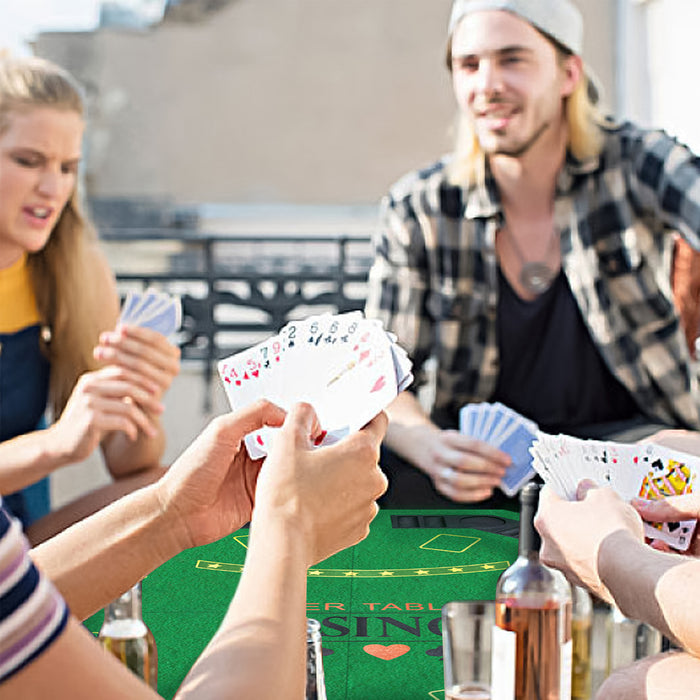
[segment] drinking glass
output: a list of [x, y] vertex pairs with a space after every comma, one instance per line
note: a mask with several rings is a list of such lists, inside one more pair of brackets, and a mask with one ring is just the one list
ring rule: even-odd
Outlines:
[[445, 700], [491, 700], [491, 651], [492, 631], [495, 621], [495, 603], [491, 601], [453, 601], [442, 607], [442, 623], [445, 688]]

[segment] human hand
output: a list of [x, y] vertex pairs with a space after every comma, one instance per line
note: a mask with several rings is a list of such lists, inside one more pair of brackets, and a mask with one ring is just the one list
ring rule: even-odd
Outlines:
[[677, 429], [663, 429], [640, 441], [640, 443], [651, 443], [682, 452], [693, 455], [700, 455], [700, 434], [696, 431]]
[[169, 342], [167, 338], [160, 333], [149, 328], [121, 324], [113, 331], [103, 332], [99, 338], [99, 343], [94, 349], [93, 354], [95, 359], [108, 365], [117, 365], [139, 374], [152, 386], [159, 400], [167, 390], [180, 369], [180, 351], [178, 347]]
[[512, 463], [509, 455], [483, 441], [478, 440], [454, 430], [437, 430], [431, 428], [416, 428], [425, 432], [420, 439], [424, 450], [419, 466], [430, 476], [437, 491], [454, 501], [465, 503], [483, 501], [490, 497]]
[[387, 479], [378, 467], [379, 448], [387, 427], [387, 418], [382, 412], [361, 430], [330, 446], [314, 449], [314, 440], [321, 432], [315, 412], [309, 404], [297, 404], [290, 412], [261, 470], [256, 491], [252, 527], [255, 531], [256, 524], [282, 520], [305, 540], [308, 565], [314, 564], [363, 539], [369, 533], [369, 524], [379, 510], [375, 501], [387, 488]]
[[[700, 520], [700, 493], [695, 492], [683, 495], [673, 496], [657, 500], [632, 499], [631, 504], [644, 520], [651, 523], [670, 522], [677, 522], [683, 520]], [[700, 539], [697, 528], [685, 555], [700, 556]], [[678, 553], [663, 542], [652, 539], [649, 544], [657, 550]]]
[[79, 461], [88, 457], [107, 434], [116, 431], [122, 431], [132, 440], [137, 439], [140, 430], [151, 437], [158, 433], [150, 416], [160, 414], [164, 408], [155, 395], [151, 385], [139, 374], [119, 366], [109, 366], [100, 370], [85, 373], [79, 378], [59, 419], [49, 430], [51, 436], [50, 443], [59, 458], [67, 462]]
[[245, 435], [266, 425], [276, 427], [283, 425], [285, 411], [266, 400], [260, 400], [238, 411], [215, 418], [173, 464], [155, 486], [164, 512], [174, 530], [179, 533], [181, 549], [213, 542], [240, 528], [251, 519], [257, 478], [262, 462], [251, 460], [243, 442]]
[[606, 539], [614, 535], [622, 534], [643, 543], [643, 526], [640, 518], [634, 509], [609, 488], [599, 488], [593, 481], [583, 480], [578, 485], [576, 502], [565, 501], [557, 496], [551, 488], [545, 486], [541, 492], [538, 511], [534, 523], [542, 539], [540, 558], [546, 564], [561, 570], [570, 581], [587, 588], [603, 599], [612, 602], [612, 597], [600, 578], [599, 567], [599, 558], [601, 547]]

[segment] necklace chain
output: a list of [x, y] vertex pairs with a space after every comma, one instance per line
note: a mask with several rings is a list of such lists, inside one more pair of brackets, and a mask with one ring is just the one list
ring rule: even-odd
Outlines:
[[544, 253], [545, 260], [535, 261], [528, 261], [525, 256], [512, 233], [504, 220], [500, 229], [504, 234], [508, 234], [508, 239], [512, 248], [520, 260], [521, 264], [521, 269], [519, 275], [519, 281], [522, 287], [529, 293], [538, 297], [549, 288], [556, 277], [557, 271], [550, 266], [545, 261], [551, 251], [553, 243], [556, 237], [556, 229], [552, 228], [552, 233]]

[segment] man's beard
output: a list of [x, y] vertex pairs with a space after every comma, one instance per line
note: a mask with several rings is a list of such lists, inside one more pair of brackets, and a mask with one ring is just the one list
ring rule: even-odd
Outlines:
[[526, 141], [518, 145], [510, 146], [502, 146], [496, 145], [490, 148], [485, 146], [480, 138], [479, 140], [480, 146], [486, 155], [502, 155], [517, 158], [523, 156], [541, 137], [551, 126], [551, 122], [545, 120], [541, 125]]

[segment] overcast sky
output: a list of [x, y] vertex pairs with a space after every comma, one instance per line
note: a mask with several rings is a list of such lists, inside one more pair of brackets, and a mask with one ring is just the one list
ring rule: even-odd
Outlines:
[[[26, 54], [31, 53], [26, 44], [26, 40], [31, 40], [37, 32], [55, 30], [88, 30], [94, 28], [98, 22], [101, 0], [0, 0], [0, 47], [9, 48], [12, 52]], [[119, 4], [127, 7], [140, 8], [151, 13], [163, 5], [163, 0], [118, 0]]]

